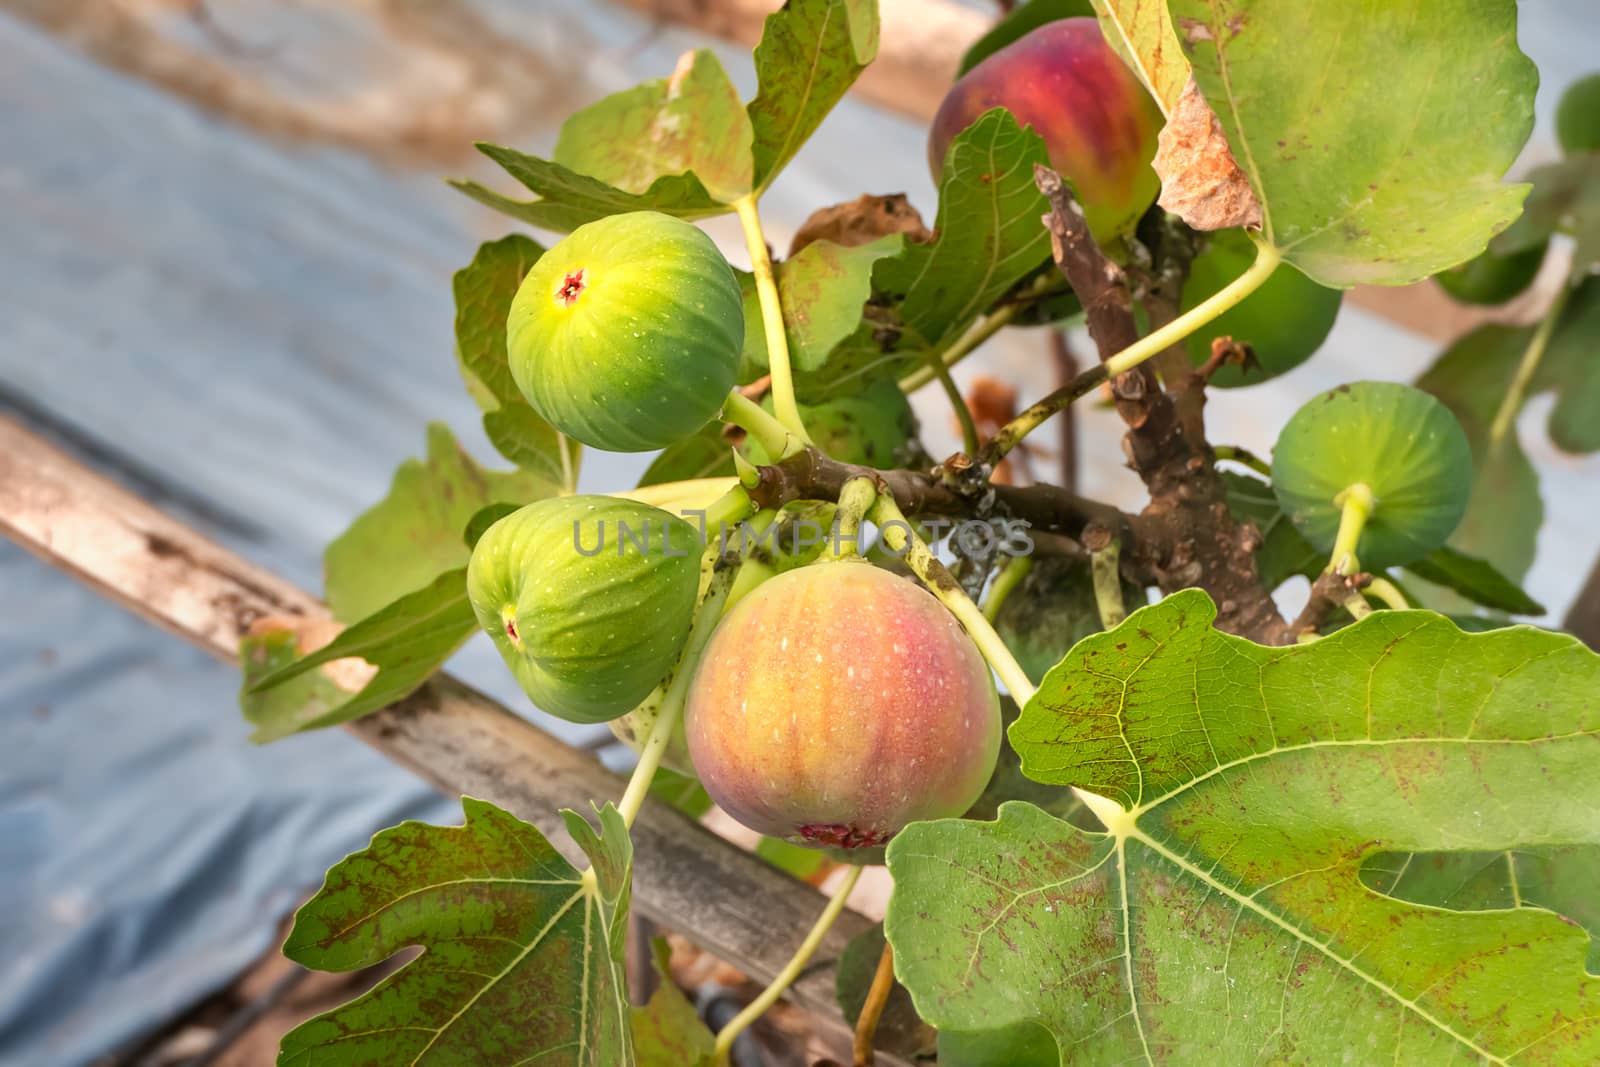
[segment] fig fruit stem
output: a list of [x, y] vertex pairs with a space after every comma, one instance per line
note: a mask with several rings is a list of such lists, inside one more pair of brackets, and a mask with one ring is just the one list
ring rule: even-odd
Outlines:
[[983, 605], [984, 615], [991, 623], [995, 621], [1007, 598], [1025, 579], [1032, 569], [1033, 563], [1032, 558], [1027, 556], [1011, 556], [1001, 565], [993, 579]]
[[1282, 261], [1281, 252], [1273, 245], [1254, 237], [1257, 247], [1257, 256], [1249, 269], [1202, 303], [1141, 338], [1101, 363], [1080, 374], [1070, 382], [1025, 410], [1000, 430], [984, 449], [983, 462], [995, 464], [1028, 435], [1055, 414], [1091, 391], [1102, 382], [1128, 372], [1162, 351], [1186, 338], [1243, 301], [1270, 277]]
[[1371, 578], [1365, 590], [1378, 598], [1391, 610], [1408, 610], [1411, 606], [1404, 595], [1394, 583], [1380, 576]]
[[1517, 417], [1525, 401], [1528, 388], [1542, 360], [1561, 317], [1572, 288], [1571, 284], [1563, 286], [1551, 303], [1522, 356], [1504, 397], [1497, 410], [1489, 430], [1488, 449], [1492, 455], [1512, 431]]
[[772, 1006], [798, 977], [842, 911], [863, 870], [862, 866], [854, 865], [849, 868], [818, 919], [786, 965], [767, 987], [742, 1011], [717, 1033], [715, 1040], [715, 1059], [718, 1064], [726, 1064], [729, 1052], [737, 1037]]
[[[755, 196], [751, 194], [735, 200], [733, 206], [740, 222], [750, 258], [763, 320], [775, 416], [799, 440], [793, 452], [810, 443], [796, 399], [786, 332], [774, 268], [764, 235]], [[781, 458], [787, 458], [792, 452], [781, 452]]]
[[721, 412], [722, 420], [739, 427], [756, 440], [770, 456], [786, 458], [803, 450], [804, 444], [798, 440], [788, 427], [756, 403], [736, 389], [729, 393]]
[[1106, 630], [1112, 630], [1126, 618], [1126, 612], [1119, 569], [1120, 553], [1120, 542], [1113, 537], [1104, 547], [1092, 551], [1090, 555], [1093, 592], [1102, 627]]
[[861, 523], [878, 497], [878, 489], [874, 480], [866, 477], [856, 477], [846, 482], [840, 491], [836, 516], [838, 534], [834, 541], [836, 549], [831, 558], [838, 561], [858, 559], [860, 550], [859, 541]]
[[1026, 705], [1035, 695], [1036, 689], [987, 618], [962, 588], [960, 584], [922, 541], [888, 493], [879, 496], [869, 515], [890, 547], [897, 552], [904, 552], [908, 565], [927, 587], [956, 617], [1018, 705]]
[[965, 453], [969, 456], [975, 456], [980, 446], [978, 433], [972, 412], [949, 370], [935, 353], [929, 353], [929, 365], [935, 374], [949, 400], [960, 427]]
[[879, 1022], [894, 985], [893, 954], [892, 945], [886, 941], [864, 1003], [857, 1020], [853, 1041], [853, 1067], [871, 1067], [875, 1062], [874, 1041]]
[[907, 395], [936, 380], [973, 352], [1016, 318], [1026, 305], [1022, 303], [1011, 303], [993, 312], [956, 340], [941, 353], [930, 353], [926, 364], [903, 377], [898, 384]]
[[648, 794], [649, 788], [683, 712], [686, 696], [695, 668], [720, 617], [738, 570], [738, 566], [718, 564], [696, 612], [687, 642], [678, 662], [654, 723], [640, 751], [639, 759], [617, 808], [626, 826], [631, 827]]
[[1348, 487], [1334, 499], [1334, 504], [1342, 508], [1340, 521], [1327, 570], [1348, 577], [1360, 570], [1356, 551], [1367, 521], [1375, 504], [1373, 492], [1366, 483], [1357, 482]]

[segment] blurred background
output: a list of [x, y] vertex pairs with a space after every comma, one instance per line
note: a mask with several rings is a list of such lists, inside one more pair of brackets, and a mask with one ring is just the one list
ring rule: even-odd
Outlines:
[[[476, 139], [545, 152], [567, 113], [612, 91], [670, 72], [680, 51], [712, 46], [746, 96], [755, 88], [747, 49], [771, 0], [640, 0], [570, 3], [507, 0], [0, 0], [0, 413], [42, 433], [224, 544], [307, 588], [319, 589], [321, 548], [385, 492], [396, 465], [422, 453], [427, 422], [445, 420], [481, 461], [495, 462], [454, 362], [450, 274], [513, 224], [449, 190], [442, 178], [467, 175], [506, 190], [506, 180], [470, 149]], [[460, 808], [337, 730], [252, 748], [236, 708], [237, 675], [0, 541], [0, 1065], [270, 1063], [277, 1035], [252, 1013], [274, 1011], [290, 1024], [350, 990], [307, 987], [274, 955], [284, 919], [337, 859], [402, 818], [457, 821]], [[886, 62], [831, 118], [762, 203], [778, 249], [812, 209], [867, 193], [905, 192], [930, 222], [936, 205], [926, 163], [925, 126], [961, 53], [999, 10], [979, 0], [884, 0]], [[1356, 376], [1411, 381], [1474, 316], [1426, 285], [1349, 295], [1325, 350], [1303, 367], [1260, 387], [1214, 393], [1208, 411], [1213, 439], [1267, 453], [1285, 416], [1313, 393]], [[1542, 432], [1549, 396], [1524, 411], [1522, 440], [1541, 474], [1547, 519], [1526, 588], [1560, 619], [1594, 558], [1599, 461], [1556, 452]], [[1600, 7], [1591, 0], [1522, 0], [1520, 42], [1541, 68], [1540, 123], [1519, 170], [1556, 156], [1549, 118], [1562, 87], [1600, 62]], [[1024, 403], [1051, 388], [1055, 373], [1044, 331], [1010, 331], [956, 372], [964, 386], [980, 373], [1014, 386]], [[1135, 509], [1143, 487], [1122, 465], [1115, 414], [1080, 412], [1081, 489]], [[528, 708], [485, 640], [467, 646], [450, 669], [516, 708]], [[582, 474], [586, 491], [631, 487], [651, 457], [587, 453]], [[931, 453], [959, 448], [945, 397], [931, 389], [915, 398]], [[542, 726], [624, 765], [607, 729], [540, 719]], [[747, 263], [731, 218], [707, 225], [737, 265]], [[1516, 318], [1548, 299], [1537, 292], [1497, 314]]]

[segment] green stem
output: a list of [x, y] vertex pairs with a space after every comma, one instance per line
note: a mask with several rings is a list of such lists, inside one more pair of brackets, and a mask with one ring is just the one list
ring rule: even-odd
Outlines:
[[733, 206], [741, 224], [750, 258], [763, 320], [775, 413], [778, 420], [805, 444], [810, 444], [796, 399], [785, 325], [773, 266], [763, 232], [754, 193], [734, 201]]
[[721, 529], [727, 525], [737, 523], [749, 517], [758, 510], [742, 483], [733, 486], [719, 498], [706, 506], [701, 517], [705, 525], [705, 529], [708, 539], [716, 539]]
[[990, 314], [941, 353], [929, 353], [928, 364], [907, 374], [899, 383], [902, 390], [908, 395], [938, 379], [940, 368], [946, 373], [1011, 322], [1027, 304], [1013, 303], [1004, 306]]
[[759, 405], [735, 389], [730, 392], [724, 403], [720, 416], [723, 421], [740, 427], [761, 445], [773, 463], [803, 451], [804, 445], [785, 425]]
[[957, 618], [1019, 706], [1027, 704], [1036, 692], [1035, 687], [983, 613], [966, 594], [957, 581], [922, 541], [889, 494], [882, 494], [874, 505], [870, 516], [891, 548], [897, 552], [905, 551], [907, 563], [928, 588]]
[[1236, 446], [1220, 445], [1214, 447], [1213, 452], [1216, 459], [1220, 461], [1229, 460], [1242, 465], [1270, 479], [1272, 471], [1270, 463], [1255, 454], [1247, 449]]
[[798, 977], [842, 911], [864, 868], [857, 865], [850, 867], [820, 916], [787, 964], [759, 996], [717, 1033], [715, 1041], [715, 1055], [717, 1063], [725, 1063], [730, 1050], [737, 1037], [772, 1006]]
[[988, 445], [984, 458], [989, 463], [997, 462], [1038, 426], [1104, 381], [1132, 370], [1151, 357], [1186, 338], [1241, 302], [1265, 282], [1281, 262], [1281, 253], [1273, 245], [1257, 240], [1257, 258], [1246, 272], [1202, 303], [1141, 338], [1024, 411], [1004, 427]]
[[1018, 586], [1023, 582], [1032, 569], [1033, 563], [1032, 558], [1027, 556], [1012, 556], [999, 569], [992, 581], [983, 605], [984, 615], [991, 623], [995, 621], [1005, 601]]
[[1358, 621], [1372, 614], [1373, 609], [1360, 592], [1351, 592], [1343, 602], [1343, 607]]
[[965, 453], [969, 456], [976, 456], [980, 445], [977, 429], [970, 408], [962, 395], [949, 370], [934, 354], [929, 353], [929, 366], [945, 391], [960, 425]]
[[638, 761], [617, 808], [625, 824], [631, 827], [648, 793], [650, 785], [681, 717], [690, 682], [701, 655], [721, 615], [738, 570], [737, 566], [718, 565], [697, 609], [685, 648], [680, 657], [652, 728], [641, 749]]
[[1506, 393], [1497, 410], [1489, 431], [1488, 448], [1492, 454], [1509, 434], [1525, 401], [1528, 388], [1539, 366], [1560, 319], [1572, 287], [1564, 284], [1550, 306], [1523, 354]]
[[1113, 539], [1103, 548], [1090, 553], [1093, 590], [1102, 627], [1106, 630], [1112, 630], [1126, 618], [1126, 612], [1119, 568], [1120, 542]]
[[1370, 486], [1358, 482], [1348, 487], [1334, 499], [1334, 504], [1342, 508], [1340, 521], [1327, 570], [1346, 576], [1355, 574], [1360, 568], [1356, 551], [1366, 523], [1375, 504], [1375, 499]]
[[856, 477], [845, 482], [839, 493], [836, 514], [837, 531], [834, 538], [832, 560], [846, 560], [859, 558], [859, 540], [861, 523], [877, 499], [878, 489], [874, 480], [866, 477]]
[[1393, 610], [1408, 610], [1411, 606], [1399, 588], [1386, 578], [1379, 576], [1371, 579], [1365, 591], [1375, 596], [1389, 608]]

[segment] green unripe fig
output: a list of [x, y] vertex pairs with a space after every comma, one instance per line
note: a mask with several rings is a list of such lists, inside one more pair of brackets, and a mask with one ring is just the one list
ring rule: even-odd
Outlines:
[[[1259, 366], [1246, 369], [1232, 364], [1219, 368], [1208, 384], [1222, 388], [1252, 385], [1280, 375], [1303, 363], [1322, 345], [1333, 325], [1342, 302], [1341, 292], [1321, 286], [1293, 268], [1277, 269], [1259, 289], [1191, 335], [1186, 343], [1192, 361], [1197, 368], [1210, 357], [1212, 340], [1226, 336], [1251, 346]], [[1246, 272], [1256, 258], [1255, 246], [1241, 229], [1211, 233], [1206, 249], [1194, 259], [1182, 296], [1181, 311], [1191, 310]]]
[[[889, 470], [897, 466], [897, 455], [917, 433], [917, 422], [909, 402], [894, 379], [883, 379], [873, 383], [857, 394], [838, 398], [814, 405], [799, 404], [804, 424], [814, 443], [829, 456], [842, 462]], [[759, 466], [775, 462], [756, 440], [747, 437], [743, 450], [748, 459]], [[770, 393], [762, 405], [769, 413], [773, 410]]]
[[700, 576], [700, 542], [696, 527], [651, 505], [606, 496], [571, 496], [538, 501], [500, 519], [485, 532], [473, 550], [467, 573], [468, 596], [481, 627], [488, 632], [514, 675], [536, 705], [571, 722], [601, 722], [620, 716], [639, 705], [673, 667], [684, 645], [695, 608]]
[[1549, 244], [1547, 240], [1533, 247], [1502, 255], [1488, 249], [1472, 260], [1436, 274], [1435, 281], [1453, 298], [1459, 302], [1476, 305], [1495, 305], [1504, 303], [1526, 290], [1540, 270]]
[[1465, 511], [1472, 483], [1472, 457], [1467, 437], [1450, 411], [1430, 394], [1404, 384], [1366, 381], [1341, 386], [1313, 398], [1292, 416], [1280, 434], [1272, 456], [1272, 485], [1280, 506], [1301, 533], [1321, 551], [1333, 551], [1346, 492], [1361, 484], [1369, 489], [1374, 502], [1356, 553], [1362, 568], [1372, 570], [1409, 563], [1439, 548], [1454, 531]]
[[1600, 150], [1600, 73], [1593, 73], [1567, 86], [1558, 104], [1555, 119], [1557, 138], [1563, 150], [1569, 155]]
[[733, 271], [707, 235], [687, 222], [652, 211], [610, 216], [581, 226], [541, 257], [525, 277], [513, 301], [507, 323], [508, 360], [517, 386], [535, 410], [560, 431], [592, 447], [625, 452], [658, 449], [695, 432], [718, 413], [734, 381], [744, 335], [742, 296]]
[[805, 846], [875, 850], [912, 820], [960, 816], [979, 797], [994, 770], [1000, 744], [1001, 714], [990, 672], [972, 641], [937, 600], [919, 586], [862, 561], [820, 563], [781, 574], [760, 586], [727, 614], [713, 634], [693, 679], [686, 709], [686, 729], [691, 759], [708, 793], [729, 815], [752, 829]]

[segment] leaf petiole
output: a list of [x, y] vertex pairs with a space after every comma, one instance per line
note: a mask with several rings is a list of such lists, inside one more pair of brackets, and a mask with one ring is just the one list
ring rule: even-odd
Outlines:
[[796, 400], [786, 332], [774, 268], [764, 235], [754, 193], [734, 201], [733, 206], [740, 221], [750, 258], [763, 320], [775, 413], [778, 421], [800, 440], [801, 445], [810, 444]]
[[995, 464], [1037, 427], [1090, 391], [1101, 382], [1128, 372], [1165, 349], [1180, 342], [1244, 300], [1268, 279], [1281, 263], [1281, 253], [1275, 246], [1254, 237], [1257, 245], [1257, 256], [1249, 269], [1205, 301], [1140, 339], [1025, 410], [999, 431], [984, 450], [984, 461]]
[[1524, 352], [1490, 427], [1488, 445], [1491, 454], [1496, 451], [1510, 432], [1526, 398], [1527, 390], [1540, 364], [1565, 308], [1566, 302], [1573, 288], [1571, 284], [1564, 284], [1552, 302]]
[[738, 390], [734, 389], [728, 395], [721, 412], [721, 419], [746, 431], [774, 460], [796, 454], [806, 446], [799, 440], [788, 427]]

